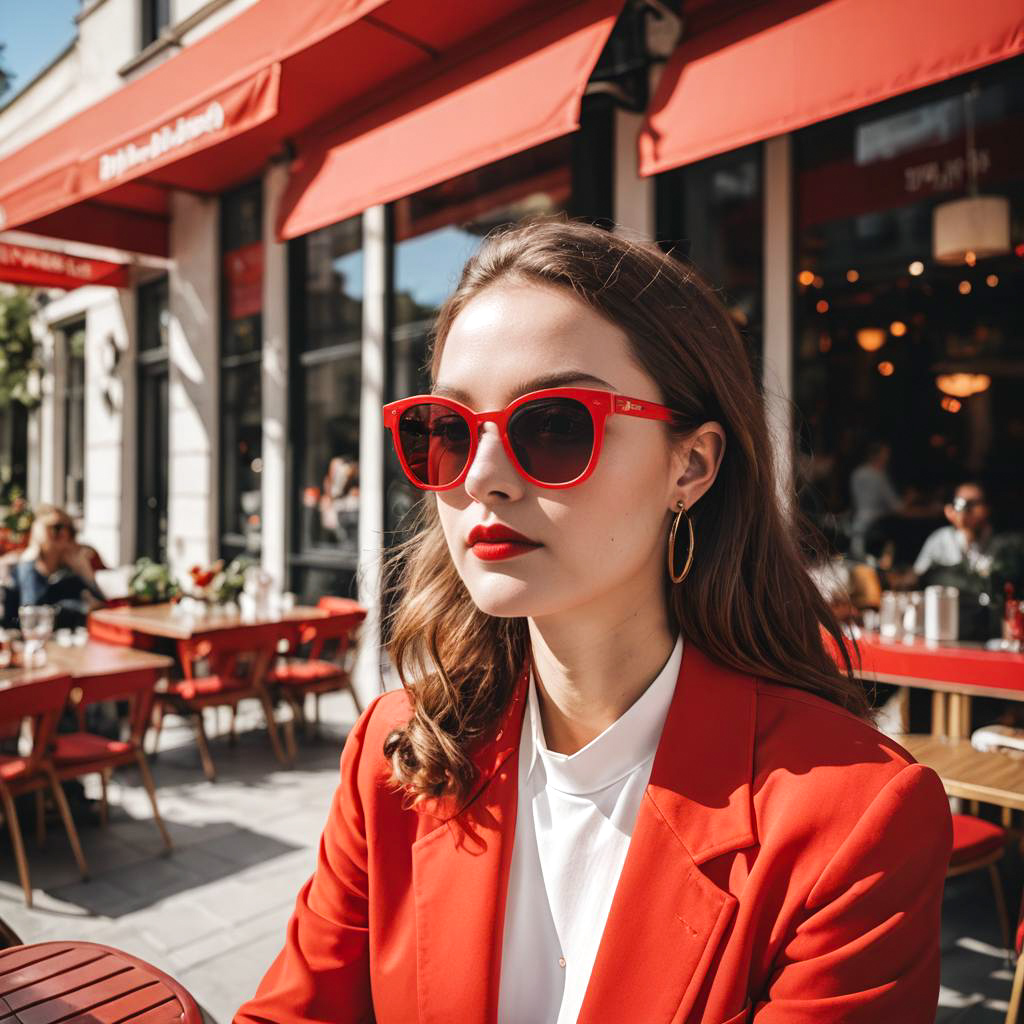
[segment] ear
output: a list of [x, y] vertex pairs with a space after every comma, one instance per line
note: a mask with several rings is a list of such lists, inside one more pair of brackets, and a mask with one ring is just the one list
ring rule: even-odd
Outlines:
[[947, 503], [944, 507], [944, 513], [946, 518], [951, 525], [955, 525], [956, 521], [956, 514], [953, 508], [952, 504]]
[[709, 489], [716, 479], [725, 452], [726, 438], [724, 429], [718, 422], [708, 421], [700, 426], [689, 435], [677, 443], [672, 460], [672, 478], [669, 496], [669, 507], [674, 513], [677, 501], [683, 501], [687, 509], [691, 509]]

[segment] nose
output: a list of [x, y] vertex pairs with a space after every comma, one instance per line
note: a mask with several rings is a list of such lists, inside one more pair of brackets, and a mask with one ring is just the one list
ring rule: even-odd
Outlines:
[[514, 500], [522, 496], [525, 489], [525, 483], [513, 464], [504, 448], [496, 424], [486, 423], [481, 430], [474, 458], [464, 482], [466, 493], [475, 500], [484, 503], [499, 498]]

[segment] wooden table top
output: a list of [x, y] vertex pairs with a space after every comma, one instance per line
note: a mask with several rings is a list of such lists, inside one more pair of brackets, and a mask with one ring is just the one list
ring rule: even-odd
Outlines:
[[7, 688], [21, 683], [38, 681], [66, 675], [80, 681], [95, 677], [110, 677], [121, 673], [151, 670], [163, 672], [170, 668], [174, 663], [172, 658], [131, 648], [107, 644], [90, 639], [86, 644], [78, 646], [62, 646], [52, 641], [46, 646], [47, 660], [45, 666], [29, 668], [19, 667], [0, 670], [0, 688]]
[[908, 640], [883, 638], [876, 632], [862, 631], [857, 641], [861, 656], [861, 666], [857, 674], [867, 680], [951, 691], [982, 696], [993, 696], [1024, 699], [1024, 653], [988, 650], [980, 644], [931, 641], [916, 636]]
[[1019, 755], [1002, 751], [977, 751], [967, 739], [956, 739], [919, 734], [893, 736], [917, 761], [932, 768], [941, 778], [948, 795], [1024, 811], [1024, 751]]
[[191, 995], [174, 979], [141, 959], [116, 949], [88, 942], [68, 940], [13, 947], [0, 953], [0, 1021], [40, 1023], [61, 1021], [94, 1022], [132, 1021], [148, 1024], [202, 1024], [202, 1014]]
[[184, 641], [195, 635], [220, 629], [273, 624], [299, 624], [328, 616], [328, 612], [314, 607], [300, 606], [265, 617], [243, 616], [237, 611], [227, 612], [220, 608], [208, 608], [198, 613], [182, 610], [180, 605], [163, 603], [154, 605], [132, 606], [96, 610], [90, 614], [97, 621], [139, 633]]

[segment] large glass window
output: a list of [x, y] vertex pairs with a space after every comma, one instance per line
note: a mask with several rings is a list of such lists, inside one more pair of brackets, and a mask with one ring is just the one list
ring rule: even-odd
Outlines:
[[64, 418], [64, 506], [72, 517], [78, 518], [83, 515], [85, 459], [85, 322], [78, 322], [62, 330], [65, 363]]
[[137, 293], [138, 315], [138, 421], [139, 425], [138, 478], [137, 554], [161, 562], [167, 561], [167, 530], [169, 445], [168, 334], [169, 317], [168, 298], [168, 280], [165, 276], [139, 286]]
[[259, 181], [225, 195], [222, 200], [221, 333], [220, 527], [222, 556], [229, 559], [244, 552], [255, 556], [261, 548], [262, 392], [261, 382], [263, 253], [262, 238], [262, 190]]
[[[496, 227], [534, 216], [567, 210], [572, 190], [570, 139], [562, 138], [470, 172], [396, 202], [393, 207], [393, 291], [389, 399], [425, 391], [429, 385], [427, 369], [429, 333], [439, 306], [455, 287], [463, 265], [487, 233]], [[389, 445], [387, 467], [386, 527], [389, 532], [401, 529], [401, 520], [422, 494], [409, 485]]]
[[358, 216], [305, 236], [292, 247], [292, 279], [304, 283], [303, 298], [292, 326], [292, 399], [293, 473], [297, 498], [292, 521], [291, 588], [307, 602], [326, 594], [354, 597], [354, 580], [358, 554], [360, 385], [363, 288], [362, 218]]
[[745, 338], [759, 377], [762, 348], [763, 289], [763, 201], [760, 145], [728, 153], [659, 175], [656, 184], [658, 236], [663, 246], [683, 258], [691, 260], [714, 288], [719, 289], [733, 318]]
[[[881, 441], [891, 452], [886, 472], [905, 501], [904, 513], [890, 520], [886, 532], [899, 562], [912, 562], [929, 530], [942, 523], [941, 507], [946, 488], [960, 479], [981, 477], [987, 484], [997, 528], [1019, 523], [1024, 494], [1024, 404], [1020, 403], [1024, 360], [1024, 255], [1020, 227], [1024, 213], [1024, 150], [1016, 143], [1024, 126], [1024, 62], [1018, 60], [807, 129], [796, 137], [797, 243], [795, 390], [800, 480], [804, 505], [845, 546], [857, 530], [851, 511], [850, 474]], [[1008, 199], [1011, 248], [993, 256], [967, 250], [957, 263], [936, 258], [935, 208], [969, 194], [972, 172], [979, 192]]]

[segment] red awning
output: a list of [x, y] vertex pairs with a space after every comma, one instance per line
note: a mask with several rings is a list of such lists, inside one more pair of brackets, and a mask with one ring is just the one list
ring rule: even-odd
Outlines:
[[[260, 175], [269, 158], [328, 118], [352, 120], [379, 105], [382, 92], [393, 97], [401, 82], [421, 81], [475, 40], [493, 40], [504, 26], [545, 8], [538, 0], [450, 0], [439, 6], [417, 0], [260, 0], [224, 25], [94, 105], [0, 161], [0, 226], [164, 256], [168, 251], [168, 190], [174, 188], [212, 196]], [[575, 0], [572, 10], [595, 6], [595, 0]]]
[[959, 0], [828, 0], [822, 4], [799, 0], [779, 0], [761, 4], [682, 43], [673, 55], [660, 82], [639, 141], [641, 174], [651, 175], [815, 123], [1024, 53], [1024, 6], [1020, 0], [990, 0], [972, 5]]
[[296, 237], [362, 211], [368, 206], [397, 199], [467, 171], [576, 130], [583, 91], [622, 6], [622, 0], [586, 0], [565, 6], [558, 14], [532, 12], [506, 23], [480, 43], [450, 55], [426, 76], [399, 83], [388, 91], [390, 98], [358, 118], [302, 139], [278, 229], [282, 238]]
[[101, 285], [120, 288], [129, 286], [128, 268], [124, 265], [0, 241], [0, 281], [37, 287], [71, 290], [86, 285]]

